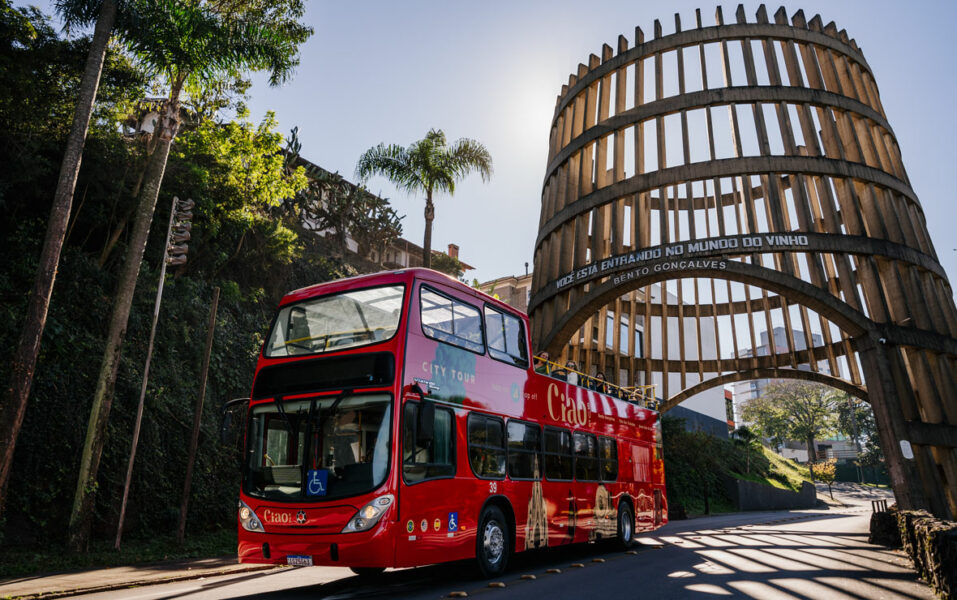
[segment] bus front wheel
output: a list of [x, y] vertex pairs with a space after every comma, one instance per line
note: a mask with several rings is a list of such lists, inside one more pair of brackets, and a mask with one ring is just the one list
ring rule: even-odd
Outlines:
[[495, 506], [487, 506], [481, 513], [476, 539], [476, 558], [479, 569], [484, 577], [489, 578], [499, 575], [505, 571], [506, 566], [510, 552], [510, 537], [507, 523], [501, 510]]
[[623, 549], [627, 549], [632, 545], [634, 538], [634, 521], [630, 506], [625, 503], [620, 503], [618, 513], [617, 536], [617, 545]]

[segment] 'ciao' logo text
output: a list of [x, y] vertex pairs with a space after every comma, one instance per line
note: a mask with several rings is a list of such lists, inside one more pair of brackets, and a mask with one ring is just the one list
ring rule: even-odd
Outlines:
[[554, 383], [550, 383], [548, 388], [547, 397], [547, 406], [550, 417], [554, 420], [564, 422], [573, 425], [583, 426], [587, 424], [588, 414], [588, 410], [583, 400], [570, 397], [560, 392], [558, 384]]

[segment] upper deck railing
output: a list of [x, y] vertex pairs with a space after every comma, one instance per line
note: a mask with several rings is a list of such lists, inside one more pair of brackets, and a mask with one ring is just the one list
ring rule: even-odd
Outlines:
[[[546, 361], [535, 357], [535, 371], [541, 374], [595, 391], [658, 411], [660, 401], [655, 392], [656, 385], [620, 386], [551, 361]], [[575, 375], [571, 379], [569, 375]]]

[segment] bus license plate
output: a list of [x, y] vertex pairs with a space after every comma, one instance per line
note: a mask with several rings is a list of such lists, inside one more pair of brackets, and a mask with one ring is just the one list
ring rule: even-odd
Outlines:
[[293, 566], [313, 566], [313, 560], [312, 556], [304, 555], [287, 555], [287, 564]]

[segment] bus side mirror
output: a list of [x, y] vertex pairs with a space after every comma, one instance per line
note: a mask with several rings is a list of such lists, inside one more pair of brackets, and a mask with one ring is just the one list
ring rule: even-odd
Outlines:
[[423, 400], [418, 406], [416, 428], [416, 446], [425, 447], [431, 443], [434, 437], [435, 405], [431, 402]]
[[220, 427], [220, 440], [225, 445], [234, 446], [238, 445], [238, 441], [242, 434], [246, 411], [248, 410], [249, 398], [238, 398], [227, 401], [224, 405], [222, 411], [222, 417]]

